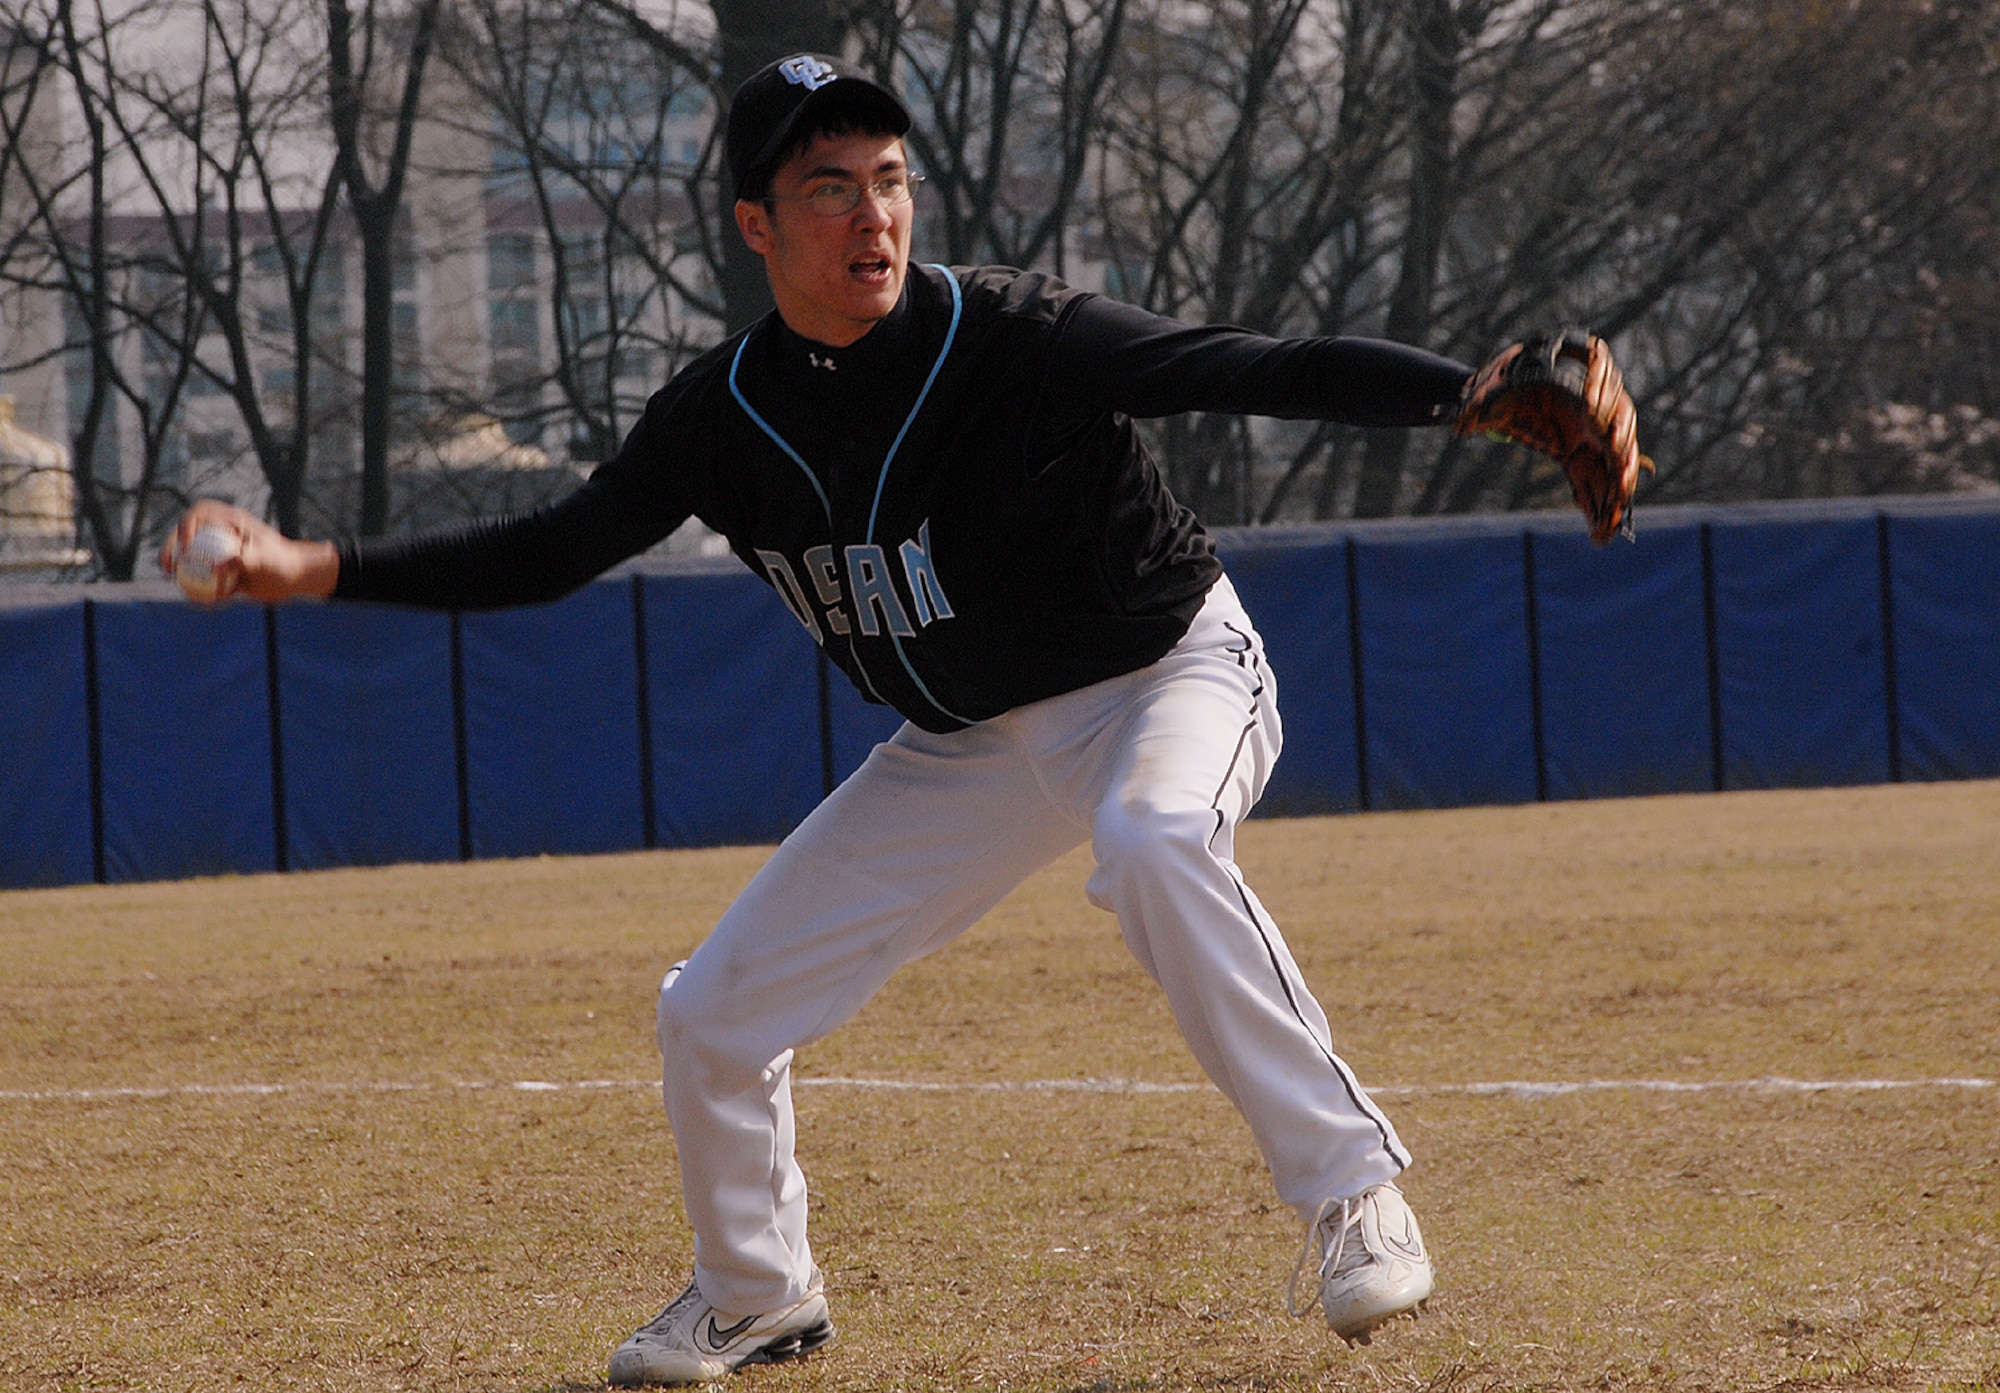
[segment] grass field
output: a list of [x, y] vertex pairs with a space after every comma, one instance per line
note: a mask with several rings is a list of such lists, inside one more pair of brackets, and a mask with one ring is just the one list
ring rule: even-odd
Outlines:
[[[1084, 905], [1077, 857], [1032, 880], [957, 946], [906, 971], [859, 1019], [798, 1061], [801, 1147], [841, 1342], [805, 1363], [739, 1375], [742, 1393], [835, 1389], [1199, 1390], [2000, 1389], [2000, 783], [1573, 804], [1250, 824], [1239, 853], [1334, 1019], [1337, 1040], [1419, 1157], [1405, 1181], [1439, 1261], [1432, 1315], [1354, 1351], [1282, 1310], [1299, 1231], [1273, 1199], [1246, 1130], [1212, 1089], [1046, 1089], [1040, 1081], [1200, 1085], [1157, 994], [1124, 954], [1112, 920]], [[581, 1390], [598, 1386], [609, 1349], [683, 1284], [690, 1257], [649, 1027], [659, 971], [693, 946], [763, 853], [728, 849], [0, 894], [0, 1388]]]

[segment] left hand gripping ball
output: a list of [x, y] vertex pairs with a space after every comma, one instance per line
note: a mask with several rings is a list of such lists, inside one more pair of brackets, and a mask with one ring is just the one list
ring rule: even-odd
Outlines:
[[218, 571], [224, 563], [240, 554], [240, 543], [232, 532], [211, 525], [198, 528], [190, 540], [175, 555], [174, 575], [184, 593], [196, 603], [211, 604], [225, 597]]

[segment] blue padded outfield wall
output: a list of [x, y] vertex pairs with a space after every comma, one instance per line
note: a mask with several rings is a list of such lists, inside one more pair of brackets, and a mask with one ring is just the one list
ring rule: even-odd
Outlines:
[[[165, 584], [0, 589], [0, 888], [136, 881], [219, 873], [776, 841], [898, 723], [854, 694], [763, 582], [732, 561], [628, 567], [551, 607], [452, 616], [354, 604], [192, 609]], [[1286, 749], [1259, 812], [1268, 815], [2000, 776], [2000, 501], [1899, 500], [1642, 510], [1638, 542], [1593, 549], [1573, 514], [1228, 531], [1217, 538], [1235, 585], [1265, 637], [1279, 683]]]

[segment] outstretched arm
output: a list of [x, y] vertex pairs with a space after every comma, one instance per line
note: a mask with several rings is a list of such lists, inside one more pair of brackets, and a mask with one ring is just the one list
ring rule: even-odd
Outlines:
[[249, 513], [214, 500], [202, 500], [187, 512], [161, 551], [160, 565], [170, 575], [183, 560], [180, 551], [204, 527], [219, 528], [236, 540], [237, 552], [216, 562], [213, 604], [237, 595], [269, 603], [304, 597], [372, 600], [433, 609], [479, 610], [546, 602], [561, 598], [618, 562], [663, 538], [687, 513], [640, 506], [627, 490], [595, 479], [562, 500], [525, 513], [475, 520], [411, 536], [304, 542], [287, 538]]
[[1048, 398], [1072, 418], [1095, 407], [1142, 417], [1204, 411], [1325, 420], [1360, 426], [1453, 425], [1458, 434], [1488, 434], [1544, 452], [1562, 464], [1597, 543], [1631, 531], [1630, 504], [1641, 474], [1654, 466], [1637, 447], [1635, 409], [1605, 341], [1576, 328], [1550, 332], [1505, 349], [1480, 371], [1423, 350], [1387, 341], [1351, 337], [1274, 339], [1231, 326], [1188, 326], [1115, 301], [1086, 294], [1070, 306], [1057, 347]]
[[412, 536], [311, 542], [290, 540], [245, 511], [208, 499], [190, 508], [161, 552], [161, 568], [172, 574], [180, 550], [204, 526], [221, 527], [237, 540], [240, 554], [216, 566], [216, 602], [235, 594], [266, 602], [308, 596], [371, 600], [436, 609], [478, 610], [552, 601], [574, 590], [605, 570], [663, 539], [691, 514], [677, 476], [667, 463], [675, 431], [666, 417], [673, 398], [671, 386], [656, 398], [617, 456], [566, 497], [528, 512], [467, 522]]
[[1402, 427], [1450, 423], [1473, 371], [1469, 366], [1418, 348], [1383, 340], [1352, 337], [1277, 339], [1228, 325], [1191, 326], [1100, 296], [1083, 296], [1068, 312], [1049, 381], [1056, 390], [1087, 393], [1089, 404], [1143, 418], [1198, 411], [1337, 421], [1348, 425]]

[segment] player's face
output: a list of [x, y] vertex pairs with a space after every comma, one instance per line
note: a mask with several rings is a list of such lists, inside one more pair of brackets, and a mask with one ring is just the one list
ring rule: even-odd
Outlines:
[[[834, 346], [853, 344], [892, 310], [900, 297], [907, 268], [913, 212], [912, 202], [886, 203], [872, 188], [878, 181], [909, 173], [902, 139], [885, 135], [853, 134], [818, 137], [775, 172], [770, 190], [774, 203], [738, 201], [734, 212], [747, 244], [763, 258], [776, 305], [788, 326], [805, 337]], [[815, 210], [809, 201], [815, 190], [837, 182], [863, 186], [862, 198], [850, 212], [833, 217]]]

